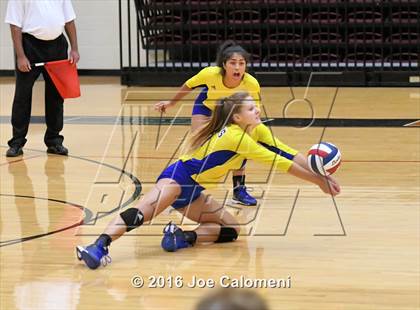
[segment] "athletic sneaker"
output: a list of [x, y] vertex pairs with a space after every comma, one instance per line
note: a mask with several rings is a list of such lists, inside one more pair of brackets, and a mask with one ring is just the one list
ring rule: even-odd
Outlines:
[[182, 248], [186, 248], [191, 246], [191, 244], [187, 242], [185, 238], [184, 233], [181, 228], [177, 227], [178, 226], [172, 223], [171, 221], [170, 223], [166, 225], [163, 231], [164, 235], [162, 240], [161, 243], [162, 248], [166, 251], [170, 252], [174, 252]]
[[234, 189], [233, 199], [232, 197], [233, 202], [248, 206], [253, 206], [257, 205], [257, 200], [249, 194], [248, 193], [245, 186], [241, 185]]
[[76, 250], [77, 258], [84, 261], [87, 266], [91, 269], [97, 269], [101, 264], [105, 266], [109, 263], [111, 263], [111, 259], [108, 253], [109, 253], [108, 248], [100, 246], [96, 244], [92, 244], [86, 247], [78, 246], [77, 245]]

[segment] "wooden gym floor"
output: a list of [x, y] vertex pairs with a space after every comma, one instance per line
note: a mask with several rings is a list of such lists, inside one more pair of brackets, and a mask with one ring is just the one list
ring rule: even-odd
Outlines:
[[[187, 284], [194, 277], [214, 280], [217, 288], [222, 275], [234, 279], [283, 279], [289, 288], [260, 288], [254, 289], [268, 301], [271, 309], [419, 309], [419, 237], [420, 133], [415, 121], [420, 118], [420, 91], [414, 88], [263, 88], [262, 93], [265, 112], [275, 135], [288, 144], [304, 152], [321, 139], [338, 145], [343, 155], [343, 163], [336, 175], [342, 186], [342, 193], [333, 200], [315, 187], [283, 174], [269, 172], [269, 168], [249, 162], [247, 166], [247, 184], [259, 198], [259, 207], [239, 207], [226, 202], [226, 209], [236, 215], [244, 225], [243, 235], [233, 244], [203, 245], [168, 254], [160, 248], [162, 227], [170, 220], [182, 222], [176, 212], [166, 211], [150, 224], [130, 233], [111, 245], [113, 263], [93, 272], [76, 260], [74, 247], [79, 244], [90, 244], [118, 211], [134, 205], [141, 195], [150, 188], [160, 172], [177, 154], [178, 147], [188, 129], [191, 101], [160, 119], [151, 105], [159, 99], [169, 98], [176, 88], [124, 88], [117, 78], [82, 78], [82, 97], [65, 103], [64, 144], [71, 150], [68, 157], [47, 155], [43, 144], [44, 126], [43, 83], [37, 82], [34, 93], [31, 123], [23, 157], [6, 158], [7, 142], [11, 135], [10, 118], [14, 87], [13, 79], [2, 78], [0, 88], [0, 204], [0, 309], [193, 309], [198, 300], [216, 288], [187, 288]], [[231, 176], [212, 194], [222, 202], [231, 196]], [[133, 288], [131, 278], [141, 275], [145, 282], [143, 288]], [[153, 288], [152, 277], [167, 279], [164, 288]], [[171, 279], [179, 285], [182, 277], [184, 288], [169, 287]], [[316, 121], [309, 127], [312, 105]], [[194, 224], [184, 220], [184, 228]], [[177, 116], [171, 125], [171, 116]]]

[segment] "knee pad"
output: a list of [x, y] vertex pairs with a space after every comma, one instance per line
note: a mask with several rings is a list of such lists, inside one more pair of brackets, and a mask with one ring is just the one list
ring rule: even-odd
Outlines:
[[230, 227], [226, 227], [222, 226], [220, 231], [218, 239], [214, 242], [218, 243], [231, 242], [236, 240], [238, 236], [238, 235], [235, 229]]
[[142, 225], [144, 221], [144, 216], [142, 212], [138, 209], [136, 208], [130, 208], [119, 214], [120, 215], [127, 227], [126, 231], [128, 232]]

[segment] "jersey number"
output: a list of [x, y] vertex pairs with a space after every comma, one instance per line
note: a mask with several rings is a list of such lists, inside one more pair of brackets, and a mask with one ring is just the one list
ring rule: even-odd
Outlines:
[[220, 138], [226, 133], [227, 129], [225, 128], [224, 128], [218, 133], [217, 137], [218, 135], [218, 138]]

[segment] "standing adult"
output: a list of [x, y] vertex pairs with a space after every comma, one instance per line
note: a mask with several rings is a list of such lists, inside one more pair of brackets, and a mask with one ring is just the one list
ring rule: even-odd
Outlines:
[[[13, 137], [8, 142], [9, 148], [6, 154], [7, 157], [22, 156], [30, 121], [32, 100], [32, 91], [34, 83], [42, 72], [45, 82], [45, 117], [47, 128], [44, 138], [48, 153], [63, 155], [68, 155], [68, 149], [63, 146], [64, 137], [60, 133], [63, 128], [63, 98], [61, 97], [44, 67], [34, 67], [33, 63], [61, 60], [69, 58], [71, 63], [78, 63], [79, 57], [75, 21], [75, 13], [70, 0], [45, 0], [41, 1], [9, 0], [6, 14], [5, 23], [10, 24], [11, 33], [16, 57], [16, 78], [15, 93], [13, 102], [11, 123], [13, 127]], [[71, 48], [69, 54], [67, 41], [63, 33], [64, 29], [69, 39]]]

